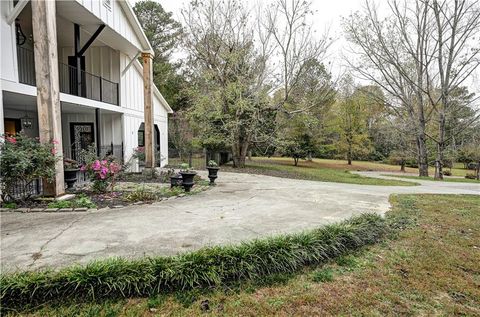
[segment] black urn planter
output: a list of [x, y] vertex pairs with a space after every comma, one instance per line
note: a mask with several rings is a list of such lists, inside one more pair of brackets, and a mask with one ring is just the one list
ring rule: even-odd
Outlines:
[[193, 171], [181, 171], [180, 173], [182, 177], [182, 185], [184, 188], [186, 192], [190, 192], [190, 191], [194, 184], [194, 177], [197, 173]]
[[208, 177], [210, 180], [209, 186], [210, 185], [215, 185], [215, 180], [218, 176], [218, 170], [221, 168], [217, 167], [207, 167], [208, 171], [209, 172]]
[[182, 186], [182, 175], [178, 174], [173, 174], [175, 175], [171, 176], [170, 177], [171, 188], [176, 187]]
[[73, 188], [73, 187], [77, 180], [77, 172], [81, 169], [75, 168], [71, 169], [64, 169], [64, 180], [67, 185], [68, 190], [69, 189]]

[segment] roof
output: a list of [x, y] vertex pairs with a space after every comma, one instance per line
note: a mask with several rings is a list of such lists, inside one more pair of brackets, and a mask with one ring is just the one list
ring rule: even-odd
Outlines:
[[147, 52], [152, 54], [153, 55], [154, 55], [154, 51], [145, 34], [142, 27], [133, 10], [133, 8], [128, 1], [124, 0], [118, 0], [118, 1], [122, 8], [124, 12], [126, 17], [130, 23], [135, 32], [142, 44], [142, 46], [143, 52]]

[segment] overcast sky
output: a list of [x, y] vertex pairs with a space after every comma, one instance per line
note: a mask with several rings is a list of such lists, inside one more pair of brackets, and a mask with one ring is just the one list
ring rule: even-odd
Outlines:
[[[342, 17], [346, 17], [350, 14], [362, 8], [366, 0], [311, 0], [314, 13], [313, 20], [313, 27], [320, 36], [328, 29], [330, 36], [336, 40], [328, 51], [327, 62], [332, 73], [337, 76], [343, 73], [345, 69], [342, 55], [347, 55], [348, 42], [343, 38], [341, 23]], [[172, 12], [175, 19], [183, 24], [183, 19], [181, 15], [181, 9], [187, 5], [190, 0], [154, 0], [161, 4], [166, 11]], [[471, 80], [467, 84], [470, 90], [480, 94], [480, 69], [477, 69], [476, 75], [472, 76]], [[377, 0], [376, 3], [379, 4], [379, 12], [384, 14], [388, 12], [388, 8], [386, 4], [386, 0]], [[242, 0], [247, 2], [252, 6], [257, 2], [271, 3], [271, 0]], [[133, 5], [140, 0], [127, 0]]]
[[[330, 64], [331, 71], [336, 75], [340, 75], [343, 62], [341, 56], [344, 47], [347, 45], [341, 34], [341, 16], [345, 17], [354, 12], [362, 8], [364, 0], [335, 0], [331, 1], [321, 0], [312, 0], [312, 10], [314, 11], [313, 22], [313, 27], [320, 36], [328, 29], [331, 37], [335, 39], [334, 43], [328, 51], [328, 60]], [[177, 21], [182, 22], [181, 9], [187, 5], [191, 0], [154, 0], [161, 4], [166, 11], [173, 12], [173, 16]], [[272, 3], [270, 0], [242, 0], [247, 2], [252, 6], [258, 2]], [[140, 0], [127, 0], [133, 5]]]

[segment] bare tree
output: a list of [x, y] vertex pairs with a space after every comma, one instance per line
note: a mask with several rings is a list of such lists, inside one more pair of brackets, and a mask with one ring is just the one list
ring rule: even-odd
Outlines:
[[454, 99], [455, 92], [463, 86], [480, 64], [480, 7], [478, 1], [468, 1], [464, 0], [444, 1], [433, 0], [429, 5], [433, 15], [435, 31], [432, 35], [435, 48], [434, 56], [437, 64], [429, 76], [429, 81], [434, 87], [427, 90], [433, 107], [437, 113], [438, 127], [438, 135], [431, 138], [436, 142], [437, 152], [435, 166], [435, 179], [443, 179], [444, 152], [447, 144], [454, 135], [446, 136], [446, 125], [447, 117], [455, 111], [456, 103]]
[[387, 19], [381, 20], [378, 15], [377, 9], [372, 2], [367, 1], [364, 9], [361, 13], [357, 12], [344, 20], [344, 28], [348, 40], [357, 48], [351, 51], [358, 58], [356, 61], [346, 60], [355, 73], [364, 79], [370, 80], [382, 88], [391, 98], [386, 105], [393, 113], [403, 119], [405, 123], [413, 126], [416, 135], [417, 153], [420, 176], [428, 176], [428, 156], [426, 144], [426, 127], [429, 117], [427, 108], [428, 104], [424, 93], [426, 82], [425, 71], [432, 62], [428, 46], [430, 26], [427, 19], [428, 4], [418, 1], [413, 8], [409, 8], [406, 3], [401, 7], [398, 1], [389, 2], [392, 13]]
[[[304, 108], [288, 109], [284, 107], [292, 91], [297, 88], [299, 81], [308, 70], [309, 61], [320, 61], [328, 45], [326, 37], [319, 40], [315, 39], [308, 17], [311, 13], [310, 2], [302, 0], [274, 0], [272, 4], [264, 8], [256, 6], [257, 12], [247, 7], [244, 2], [237, 0], [229, 0], [219, 1], [210, 0], [202, 2], [193, 0], [182, 12], [185, 23], [186, 35], [184, 43], [189, 56], [189, 64], [194, 84], [191, 90], [195, 104], [190, 115], [198, 125], [204, 140], [209, 142], [214, 141], [218, 146], [231, 147], [235, 167], [244, 167], [245, 158], [251, 145], [256, 142], [265, 142], [275, 136], [275, 130], [263, 129], [278, 111], [296, 113], [305, 112], [318, 104], [305, 104]], [[270, 103], [269, 95], [276, 91], [284, 94], [279, 103]], [[276, 73], [275, 63], [280, 62], [281, 66]]]
[[189, 54], [189, 65], [193, 75], [193, 84], [190, 90], [195, 106], [191, 109], [190, 114], [202, 137], [203, 145], [210, 148], [220, 148], [230, 147], [235, 167], [244, 167], [246, 155], [251, 144], [254, 134], [261, 122], [260, 110], [266, 106], [265, 99], [267, 95], [264, 83], [266, 77], [268, 46], [268, 34], [259, 35], [261, 45], [256, 43], [256, 29], [251, 10], [240, 1], [236, 0], [215, 1], [211, 0], [204, 2], [194, 1], [182, 12], [185, 22], [187, 33], [185, 40], [185, 47]]
[[[274, 90], [281, 90], [283, 96], [275, 106], [277, 109], [282, 107], [289, 99], [291, 92], [296, 89], [301, 79], [307, 71], [308, 62], [314, 60], [322, 62], [328, 47], [333, 43], [328, 37], [328, 31], [319, 37], [315, 35], [310, 18], [313, 14], [310, 8], [312, 2], [303, 0], [275, 0], [272, 5], [267, 8], [265, 12], [265, 20], [263, 24], [273, 40], [275, 59], [279, 62], [278, 72], [275, 73], [274, 81], [272, 86]], [[290, 111], [291, 114], [303, 112], [308, 109], [301, 108]]]

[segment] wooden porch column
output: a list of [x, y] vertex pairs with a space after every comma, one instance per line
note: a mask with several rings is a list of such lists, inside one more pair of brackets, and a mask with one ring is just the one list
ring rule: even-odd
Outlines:
[[153, 108], [152, 82], [153, 78], [152, 65], [152, 60], [153, 56], [149, 53], [142, 53], [143, 67], [144, 95], [144, 127], [145, 161], [145, 168], [155, 168], [154, 143], [154, 131]]
[[34, 43], [34, 49], [35, 67], [37, 91], [37, 105], [40, 142], [45, 143], [55, 142], [56, 153], [62, 157], [55, 165], [56, 173], [55, 180], [51, 183], [44, 182], [44, 194], [49, 195], [58, 196], [64, 194], [63, 150], [61, 124], [61, 111], [59, 93], [59, 81], [57, 47], [56, 10], [56, 2], [47, 0], [31, 0], [32, 10], [32, 19]]

